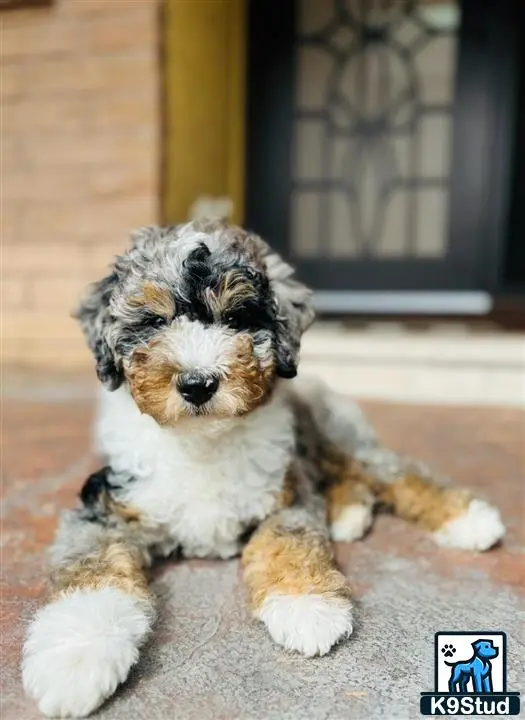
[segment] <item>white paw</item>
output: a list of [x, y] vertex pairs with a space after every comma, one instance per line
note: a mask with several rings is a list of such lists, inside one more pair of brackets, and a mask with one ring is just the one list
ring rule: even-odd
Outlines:
[[335, 521], [331, 524], [330, 528], [331, 540], [338, 542], [350, 542], [362, 538], [371, 525], [373, 520], [373, 514], [372, 507], [361, 504], [354, 504], [346, 507]]
[[265, 624], [274, 641], [289, 651], [296, 651], [308, 657], [326, 654], [337, 642], [351, 634], [353, 630], [351, 604], [347, 599], [319, 594], [295, 595], [272, 595], [265, 599], [257, 615]]
[[44, 607], [38, 611], [29, 628], [23, 652], [22, 674], [25, 691], [36, 701], [41, 712], [50, 717], [85, 717], [103, 703], [126, 678], [132, 665], [138, 661], [138, 649], [145, 639], [151, 627], [152, 617], [144, 603], [114, 588], [109, 587], [96, 591], [78, 590]]
[[444, 547], [454, 548], [473, 551], [484, 551], [490, 548], [504, 536], [505, 530], [498, 510], [483, 500], [472, 500], [463, 514], [449, 521], [432, 534], [436, 543]]

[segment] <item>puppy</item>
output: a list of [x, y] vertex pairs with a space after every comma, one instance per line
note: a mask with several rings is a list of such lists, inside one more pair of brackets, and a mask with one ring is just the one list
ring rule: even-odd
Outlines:
[[356, 405], [316, 383], [295, 381], [301, 336], [314, 318], [309, 290], [293, 278], [293, 270], [256, 235], [218, 222], [195, 222], [179, 226], [143, 228], [132, 234], [131, 249], [116, 259], [109, 275], [92, 286], [77, 312], [103, 386], [96, 428], [97, 449], [108, 464], [84, 483], [79, 506], [63, 515], [52, 550], [52, 596], [31, 622], [23, 653], [23, 683], [45, 715], [84, 717], [101, 705], [126, 678], [155, 622], [155, 600], [148, 586], [147, 569], [154, 559], [178, 551], [185, 557], [228, 558], [241, 554], [247, 591], [253, 611], [278, 645], [306, 656], [323, 655], [352, 632], [352, 603], [346, 579], [336, 568], [329, 540], [356, 541], [372, 524], [374, 507], [381, 505], [430, 531], [438, 544], [470, 550], [487, 550], [504, 535], [498, 511], [465, 491], [436, 485], [425, 466], [384, 449]]

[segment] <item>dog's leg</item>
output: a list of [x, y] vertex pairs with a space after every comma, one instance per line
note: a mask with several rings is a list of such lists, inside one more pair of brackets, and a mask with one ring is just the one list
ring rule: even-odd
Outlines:
[[375, 498], [364, 478], [359, 471], [359, 467], [348, 458], [344, 469], [339, 480], [329, 485], [326, 491], [327, 516], [332, 540], [340, 542], [351, 542], [362, 538], [373, 523]]
[[352, 632], [352, 608], [349, 589], [345, 577], [336, 569], [326, 527], [313, 514], [301, 507], [293, 507], [281, 511], [264, 522], [249, 542], [243, 553], [244, 575], [255, 615], [264, 622], [274, 640], [288, 650], [297, 651], [309, 657], [326, 654], [332, 646]]
[[137, 661], [140, 647], [150, 632], [155, 614], [153, 598], [148, 588], [144, 565], [145, 554], [128, 542], [115, 525], [105, 526], [86, 515], [85, 510], [68, 512], [64, 517], [53, 550], [55, 565], [52, 577], [52, 591], [48, 603], [37, 612], [29, 628], [23, 651], [22, 675], [26, 692], [36, 700], [41, 711], [48, 716], [71, 717], [84, 717], [101, 705], [127, 677], [130, 669]]
[[321, 433], [343, 453], [361, 465], [363, 477], [374, 479], [371, 488], [378, 499], [395, 513], [431, 531], [435, 541], [443, 546], [476, 551], [488, 550], [503, 537], [505, 530], [497, 509], [484, 500], [478, 499], [466, 490], [453, 488], [441, 483], [427, 466], [417, 460], [399, 455], [381, 446], [373, 430], [360, 409], [352, 400], [336, 393], [319, 381], [303, 378], [295, 383], [295, 392], [300, 401], [307, 404]]
[[437, 484], [431, 476], [416, 471], [403, 473], [385, 483], [378, 483], [376, 490], [379, 501], [398, 516], [416, 523], [421, 527], [431, 532], [433, 540], [441, 546], [473, 551], [486, 551], [502, 538], [505, 531], [498, 510], [485, 501], [475, 498], [470, 491]]

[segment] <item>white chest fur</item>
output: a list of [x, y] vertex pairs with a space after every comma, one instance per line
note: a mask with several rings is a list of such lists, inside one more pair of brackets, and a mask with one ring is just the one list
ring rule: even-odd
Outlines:
[[115, 470], [127, 472], [136, 479], [125, 487], [123, 499], [139, 511], [146, 522], [164, 527], [173, 544], [180, 544], [186, 556], [212, 556], [227, 557], [237, 553], [239, 536], [247, 526], [266, 517], [275, 506], [293, 450], [293, 426], [290, 409], [284, 391], [276, 391], [270, 402], [243, 418], [219, 421], [203, 418], [187, 419], [177, 428], [160, 428], [154, 420], [137, 409], [125, 387], [113, 393], [103, 392], [96, 430], [97, 448]]

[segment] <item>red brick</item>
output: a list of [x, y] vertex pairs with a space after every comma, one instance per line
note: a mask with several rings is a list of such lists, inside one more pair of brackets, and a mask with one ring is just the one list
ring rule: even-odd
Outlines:
[[108, 89], [114, 92], [128, 89], [136, 91], [139, 100], [143, 91], [147, 96], [152, 86], [156, 85], [160, 68], [156, 51], [142, 46], [137, 49], [136, 53], [123, 55], [103, 55], [92, 58], [91, 65], [91, 70], [96, 88], [103, 89]]
[[58, 134], [76, 132], [89, 132], [89, 121], [90, 105], [87, 99], [81, 97], [65, 95], [53, 99], [29, 97], [22, 97], [18, 102], [9, 104], [5, 109], [5, 132], [15, 135], [31, 134], [38, 135], [50, 132]]
[[81, 16], [84, 18], [100, 16], [104, 16], [110, 23], [114, 18], [119, 20], [128, 12], [135, 10], [139, 7], [144, 9], [144, 12], [156, 12], [157, 8], [160, 4], [160, 0], [62, 0], [62, 10], [64, 16]]
[[[22, 215], [24, 208], [24, 203], [17, 201], [11, 201], [9, 202], [3, 202], [0, 211], [0, 227], [2, 244], [13, 242], [19, 236]], [[2, 183], [2, 195], [4, 192], [4, 183]]]
[[36, 272], [49, 274], [49, 270], [56, 275], [62, 274], [67, 275], [70, 271], [82, 267], [84, 262], [84, 250], [82, 246], [74, 243], [68, 244], [62, 243], [42, 242], [38, 240], [30, 242], [11, 244], [4, 244], [2, 256], [4, 264], [4, 270], [7, 278], [22, 276], [32, 277]]
[[[104, 272], [114, 253], [123, 251], [131, 227], [157, 221], [160, 123], [158, 48], [158, 2], [145, 0], [56, 0], [49, 7], [1, 14], [3, 67], [0, 82], [0, 100], [4, 107], [4, 145], [2, 149], [2, 207], [1, 226], [6, 284], [3, 291], [10, 329], [8, 357], [22, 361], [72, 363], [85, 356], [82, 342], [68, 324], [67, 311], [84, 284]], [[58, 333], [62, 337], [59, 360], [56, 356], [56, 345], [47, 341]]]
[[41, 96], [83, 92], [98, 88], [104, 83], [103, 74], [104, 66], [88, 57], [69, 55], [63, 58], [49, 57], [44, 56], [37, 62], [25, 65], [25, 82], [31, 85], [31, 95], [35, 98]]
[[147, 88], [156, 81], [157, 63], [155, 55], [140, 48], [137, 53], [122, 56], [112, 55], [90, 57], [89, 55], [68, 55], [62, 58], [44, 56], [38, 63], [30, 63], [25, 66], [24, 82], [30, 84], [32, 97], [73, 93], [83, 93], [96, 90], [115, 90]]
[[102, 221], [97, 215], [94, 209], [81, 198], [64, 200], [55, 198], [51, 200], [39, 200], [35, 199], [27, 203], [23, 215], [19, 221], [21, 234], [25, 238], [32, 238], [44, 245], [50, 242], [55, 243], [64, 243], [63, 248], [67, 251], [68, 244], [80, 239], [92, 231], [92, 225], [99, 229]]
[[156, 156], [157, 149], [156, 145], [157, 129], [148, 125], [96, 133], [91, 135], [78, 132], [68, 132], [50, 134], [44, 138], [38, 134], [28, 136], [25, 140], [25, 151], [33, 167], [38, 168], [61, 166], [81, 167], [89, 164], [93, 165], [100, 164], [105, 165], [127, 161], [139, 165]]
[[[0, 214], [0, 233], [2, 248], [7, 244], [17, 242], [20, 238], [20, 233], [19, 224], [16, 217], [7, 217], [2, 207]], [[3, 194], [4, 191], [3, 186], [0, 188]]]
[[[20, 206], [24, 209], [16, 220], [18, 237], [32, 245], [38, 244], [44, 247], [53, 249], [53, 260], [46, 263], [46, 267], [60, 267], [62, 253], [71, 257], [72, 248], [88, 241], [99, 243], [109, 242], [116, 237], [125, 237], [130, 230], [138, 225], [148, 224], [155, 221], [157, 201], [152, 193], [133, 196], [111, 197], [96, 201], [92, 199], [85, 201], [81, 198], [70, 198], [58, 201], [56, 199], [48, 201], [36, 199], [30, 202], [10, 201], [7, 207]], [[25, 262], [33, 264], [32, 257], [25, 256]], [[82, 263], [78, 262], [75, 267], [81, 267]]]
[[7, 202], [14, 200], [21, 201], [23, 210], [35, 201], [56, 201], [58, 195], [60, 200], [79, 199], [85, 200], [89, 195], [87, 179], [81, 168], [71, 167], [51, 167], [42, 172], [34, 172], [32, 168], [26, 169], [16, 165], [13, 170], [8, 172], [3, 189], [4, 196]]
[[84, 281], [78, 277], [36, 278], [31, 283], [32, 306], [39, 312], [43, 312], [52, 311], [70, 313], [77, 305], [85, 286]]
[[155, 125], [158, 114], [158, 102], [156, 82], [153, 78], [147, 87], [143, 88], [139, 93], [136, 89], [120, 90], [121, 84], [115, 84], [116, 91], [107, 92], [104, 96], [100, 96], [100, 103], [91, 103], [91, 129], [106, 132], [110, 130], [115, 131], [132, 126], [138, 127], [142, 126]]
[[84, 36], [81, 25], [62, 22], [55, 13], [49, 11], [35, 16], [28, 16], [25, 22], [11, 23], [4, 23], [2, 27], [2, 42], [0, 48], [0, 56], [5, 60], [12, 61], [17, 59], [25, 61], [29, 58], [80, 52]]
[[125, 251], [129, 246], [129, 231], [126, 231], [111, 241], [106, 243], [95, 243], [89, 246], [86, 250], [86, 255], [85, 272], [87, 273], [89, 281], [94, 281], [109, 273], [109, 268], [115, 257]]
[[127, 161], [122, 161], [118, 163], [101, 166], [92, 166], [86, 167], [85, 178], [90, 192], [97, 198], [103, 198], [113, 196], [123, 197], [130, 196], [145, 195], [154, 193], [159, 183], [159, 169], [154, 162], [149, 161], [138, 164]]
[[63, 308], [63, 310], [52, 313], [35, 310], [26, 310], [12, 311], [5, 319], [3, 330], [5, 339], [14, 340], [31, 340], [36, 339], [54, 342], [67, 341], [71, 339], [77, 339], [81, 337], [81, 331], [76, 321], [70, 318], [70, 308]]
[[0, 96], [3, 101], [11, 102], [27, 94], [27, 88], [25, 80], [26, 76], [26, 72], [23, 65], [15, 64], [9, 65], [4, 63], [0, 75]]
[[[79, 368], [86, 368], [93, 372], [94, 366], [93, 358], [87, 347], [84, 339], [80, 333], [70, 337], [56, 337], [56, 324], [45, 327], [53, 334], [43, 337], [33, 335], [23, 338], [10, 338], [3, 342], [0, 349], [3, 361], [9, 363], [28, 368], [33, 372], [35, 368], [48, 368], [65, 372]], [[39, 327], [42, 322], [46, 323], [49, 315], [45, 314], [38, 314], [34, 316], [33, 323]], [[32, 326], [28, 332], [32, 332]]]
[[114, 242], [119, 249], [127, 242], [130, 230], [138, 226], [150, 224], [158, 221], [157, 212], [157, 198], [153, 195], [138, 195], [136, 196], [107, 198], [93, 206], [93, 211], [84, 224], [82, 230], [84, 242], [88, 248], [94, 247], [113, 247]]
[[119, 17], [118, 21], [108, 22], [107, 17], [96, 15], [86, 26], [86, 43], [90, 52], [96, 54], [132, 51], [137, 49], [138, 38], [140, 38], [142, 47], [148, 47], [155, 48], [158, 34], [158, 19], [157, 12], [144, 4], [135, 4]]
[[9, 311], [13, 309], [20, 309], [27, 305], [27, 285], [24, 277], [13, 277], [4, 279], [1, 281], [0, 292], [0, 296], [2, 299], [2, 306], [5, 310]]

